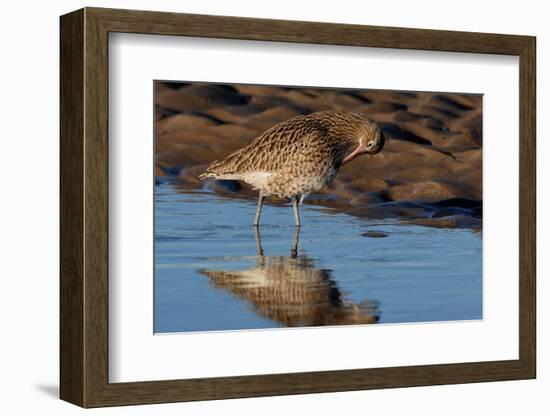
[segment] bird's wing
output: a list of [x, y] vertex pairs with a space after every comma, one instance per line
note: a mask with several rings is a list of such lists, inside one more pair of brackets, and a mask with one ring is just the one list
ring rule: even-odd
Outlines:
[[338, 169], [342, 153], [325, 134], [312, 134], [308, 135], [288, 149], [276, 172], [269, 177], [266, 182], [266, 188], [281, 197], [292, 197], [298, 195], [307, 195], [320, 189], [333, 179]]
[[329, 142], [326, 136], [326, 131], [315, 126], [307, 126], [307, 128], [300, 129], [296, 129], [289, 131], [277, 131], [267, 137], [262, 137], [255, 144], [250, 146], [250, 152], [254, 155], [251, 161], [251, 170], [265, 170], [271, 172], [276, 172], [281, 170], [285, 165], [298, 163], [309, 155], [314, 158], [316, 150], [326, 149]]
[[220, 175], [227, 175], [258, 171], [269, 172], [277, 172], [291, 160], [296, 160], [315, 146], [325, 146], [328, 142], [326, 130], [317, 124], [300, 122], [299, 119], [292, 119], [287, 122], [278, 124], [255, 139], [248, 145], [234, 152], [223, 159], [212, 162], [205, 173]]

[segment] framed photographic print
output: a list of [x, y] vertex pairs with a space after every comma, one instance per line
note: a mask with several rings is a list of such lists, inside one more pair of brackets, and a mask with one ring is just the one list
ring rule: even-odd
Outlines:
[[85, 407], [92, 407], [535, 378], [535, 37], [89, 8], [61, 16], [61, 399]]

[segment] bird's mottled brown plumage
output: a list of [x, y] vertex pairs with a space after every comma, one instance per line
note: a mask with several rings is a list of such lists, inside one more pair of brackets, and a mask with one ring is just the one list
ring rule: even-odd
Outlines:
[[382, 149], [384, 142], [383, 134], [373, 121], [358, 113], [324, 111], [296, 117], [277, 124], [255, 139], [248, 145], [220, 160], [214, 161], [200, 177], [203, 179], [209, 177], [224, 179], [243, 180], [259, 190], [262, 196], [275, 195], [282, 197], [296, 198], [319, 190], [333, 179], [341, 165], [346, 162], [345, 157], [351, 147], [358, 146], [349, 160], [363, 153], [377, 153]]

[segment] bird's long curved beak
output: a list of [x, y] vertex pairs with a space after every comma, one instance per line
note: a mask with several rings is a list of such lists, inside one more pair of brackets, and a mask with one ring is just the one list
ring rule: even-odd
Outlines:
[[365, 150], [367, 150], [365, 146], [361, 144], [351, 153], [343, 160], [342, 165], [343, 165], [351, 161], [357, 157], [361, 155], [367, 151]]

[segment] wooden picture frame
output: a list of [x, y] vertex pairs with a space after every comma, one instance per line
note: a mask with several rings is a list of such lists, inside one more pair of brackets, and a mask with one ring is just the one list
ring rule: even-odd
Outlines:
[[[62, 399], [83, 407], [92, 407], [326, 392], [536, 378], [535, 293], [536, 212], [535, 203], [535, 37], [336, 24], [92, 8], [86, 8], [61, 16], [61, 162], [60, 331], [60, 395]], [[519, 56], [520, 178], [519, 359], [515, 360], [298, 373], [123, 383], [109, 383], [108, 374], [108, 170], [108, 36], [110, 32], [340, 45], [508, 55]]]

